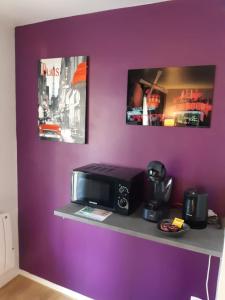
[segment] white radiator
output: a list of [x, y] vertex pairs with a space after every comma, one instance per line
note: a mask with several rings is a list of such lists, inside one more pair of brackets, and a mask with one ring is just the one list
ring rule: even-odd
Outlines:
[[12, 230], [10, 217], [8, 213], [0, 213], [0, 276], [2, 275], [11, 269], [15, 266], [15, 249], [14, 251], [13, 245]]

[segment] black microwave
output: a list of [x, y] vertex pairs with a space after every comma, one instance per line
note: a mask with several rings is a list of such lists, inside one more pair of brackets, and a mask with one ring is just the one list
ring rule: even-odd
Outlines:
[[73, 170], [72, 175], [72, 202], [80, 204], [104, 209], [126, 215], [132, 213], [138, 206], [142, 200], [143, 186], [144, 178], [143, 180], [144, 173], [142, 170], [131, 168], [107, 165], [105, 164], [90, 164]]

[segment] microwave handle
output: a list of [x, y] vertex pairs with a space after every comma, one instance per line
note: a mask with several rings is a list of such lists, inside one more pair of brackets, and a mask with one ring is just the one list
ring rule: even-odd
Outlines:
[[79, 175], [77, 171], [74, 171], [72, 174], [72, 182], [71, 186], [72, 190], [71, 194], [72, 196], [72, 202], [76, 201], [77, 199], [76, 200], [77, 194], [77, 185], [78, 175]]
[[74, 180], [75, 172], [72, 173], [72, 178], [71, 189], [72, 203], [74, 200]]

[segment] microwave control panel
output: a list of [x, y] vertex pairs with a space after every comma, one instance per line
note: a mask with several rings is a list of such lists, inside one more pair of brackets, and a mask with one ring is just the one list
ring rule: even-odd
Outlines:
[[118, 186], [117, 203], [118, 207], [122, 209], [128, 210], [129, 206], [129, 190], [127, 186], [120, 184]]

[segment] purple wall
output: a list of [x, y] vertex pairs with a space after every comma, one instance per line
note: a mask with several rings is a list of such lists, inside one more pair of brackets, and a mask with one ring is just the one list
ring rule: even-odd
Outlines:
[[[225, 148], [225, 107], [224, 103], [225, 95], [224, 83], [225, 77], [225, 41], [224, 37], [225, 19], [225, 7], [222, 0], [179, 0], [165, 3], [74, 17], [46, 22], [16, 28], [17, 127], [18, 151], [20, 261], [20, 267], [27, 271], [94, 298], [105, 300], [149, 299], [160, 300], [169, 299], [186, 300], [192, 295], [205, 298], [204, 284], [207, 266], [207, 256], [194, 253], [131, 237], [92, 226], [53, 217], [53, 210], [69, 202], [70, 196], [70, 177], [72, 168], [91, 162], [103, 162], [145, 168], [148, 162], [155, 159], [163, 161], [176, 180], [174, 201], [181, 201], [183, 189], [197, 184], [204, 187], [209, 192], [211, 208], [225, 215], [224, 194], [225, 162], [224, 158]], [[154, 128], [125, 125], [127, 83], [127, 70], [135, 68], [170, 66], [199, 65], [202, 64], [213, 64], [217, 65], [211, 129]], [[82, 145], [40, 141], [37, 132], [37, 62], [39, 58], [69, 56], [74, 55], [90, 55], [90, 61], [88, 145]], [[214, 258], [210, 282], [211, 299], [214, 298], [218, 268], [218, 259]]]

